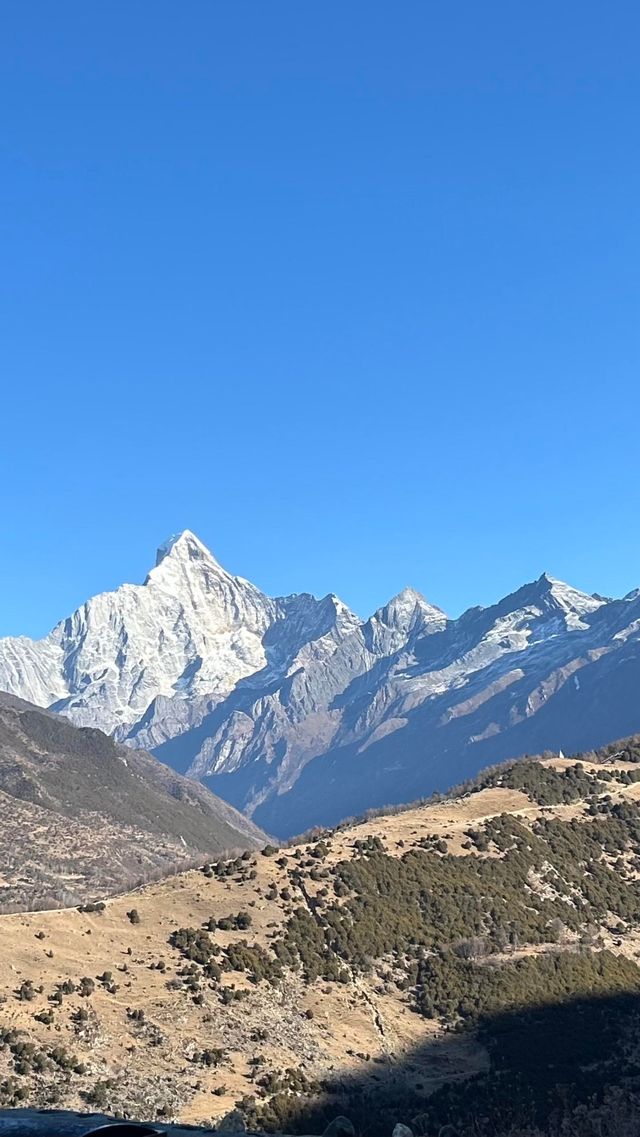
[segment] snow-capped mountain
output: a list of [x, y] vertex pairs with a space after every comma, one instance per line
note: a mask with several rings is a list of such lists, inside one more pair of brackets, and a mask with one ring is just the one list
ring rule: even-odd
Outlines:
[[489, 608], [472, 608], [454, 621], [412, 589], [406, 589], [364, 622], [333, 595], [319, 600], [308, 594], [270, 599], [248, 581], [228, 574], [195, 536], [187, 530], [163, 545], [145, 582], [93, 597], [40, 642], [21, 637], [0, 640], [0, 689], [67, 715], [75, 724], [97, 726], [133, 746], [147, 748], [180, 771], [202, 780], [269, 830], [283, 834], [389, 802], [406, 800], [453, 784], [488, 763], [529, 751], [587, 748], [640, 729], [640, 594], [635, 591], [620, 601], [590, 596], [545, 575]]
[[184, 533], [159, 548], [155, 566], [142, 586], [125, 584], [115, 591], [93, 597], [37, 644], [23, 638], [1, 640], [0, 686], [33, 702], [67, 713], [77, 725], [91, 725], [124, 738], [157, 696], [192, 698], [206, 693], [218, 697], [226, 695], [241, 678], [262, 668], [267, 660], [262, 638], [278, 616], [278, 606], [246, 581], [228, 575], [193, 534]]

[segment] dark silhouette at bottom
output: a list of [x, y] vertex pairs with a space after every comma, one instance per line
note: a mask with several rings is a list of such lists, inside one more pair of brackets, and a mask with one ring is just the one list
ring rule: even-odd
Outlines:
[[[313, 1096], [277, 1095], [268, 1103], [244, 1101], [241, 1112], [247, 1129], [291, 1134], [336, 1134], [354, 1130], [358, 1137], [392, 1137], [395, 1126], [407, 1126], [415, 1137], [533, 1137], [538, 1133], [558, 1137], [633, 1137], [640, 1132], [640, 997], [634, 994], [574, 999], [567, 992], [567, 1001], [486, 1015], [473, 1024], [452, 1030], [415, 1048], [400, 1061], [373, 1060], [362, 1054], [362, 1071], [356, 1075], [337, 1072]], [[73, 1113], [0, 1110], [0, 1137], [58, 1137], [62, 1133], [80, 1135], [109, 1120], [103, 1115], [82, 1118]], [[238, 1111], [218, 1123], [220, 1137], [240, 1130]], [[191, 1128], [154, 1122], [158, 1131], [183, 1133]], [[465, 1078], [464, 1055], [476, 1059], [476, 1073]]]
[[[569, 994], [564, 1002], [482, 1016], [475, 1025], [453, 1030], [416, 1048], [400, 1062], [364, 1060], [361, 1074], [340, 1075], [324, 1083], [320, 1095], [308, 1100], [285, 1095], [247, 1112], [248, 1127], [295, 1134], [321, 1134], [337, 1113], [348, 1117], [361, 1137], [389, 1137], [398, 1122], [411, 1128], [416, 1137], [440, 1133], [494, 1137], [524, 1128], [551, 1134], [562, 1132], [626, 1137], [627, 1132], [640, 1133], [640, 997], [634, 994], [572, 999]], [[463, 1043], [485, 1068], [467, 1078], [462, 1077], [460, 1048]]]

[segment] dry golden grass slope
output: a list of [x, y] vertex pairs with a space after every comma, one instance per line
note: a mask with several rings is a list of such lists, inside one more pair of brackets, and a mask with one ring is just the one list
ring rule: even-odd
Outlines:
[[[0, 916], [0, 1028], [50, 1054], [60, 1051], [47, 1068], [15, 1072], [19, 1057], [6, 1046], [0, 1053], [0, 1078], [14, 1079], [23, 1104], [58, 1104], [88, 1110], [91, 1098], [102, 1107], [140, 1117], [164, 1116], [204, 1124], [229, 1112], [238, 1100], [255, 1091], [256, 1076], [293, 1067], [310, 1079], [387, 1069], [406, 1060], [405, 1076], [427, 1091], [451, 1078], [464, 1077], [487, 1066], [487, 1054], [471, 1037], [462, 1037], [441, 1050], [431, 1049], [428, 1066], [413, 1058], [417, 1046], [438, 1034], [439, 1027], [412, 1012], [403, 993], [372, 976], [350, 975], [348, 982], [304, 981], [298, 972], [287, 970], [280, 985], [252, 984], [242, 972], [223, 972], [222, 985], [249, 991], [244, 1000], [222, 1003], [220, 982], [205, 984], [202, 999], [195, 1002], [177, 975], [186, 963], [168, 937], [179, 927], [199, 928], [209, 920], [248, 911], [253, 921], [248, 931], [212, 931], [212, 938], [223, 947], [243, 939], [267, 949], [293, 909], [310, 905], [323, 882], [306, 879], [302, 888], [292, 881], [293, 849], [273, 856], [256, 855], [226, 880], [192, 870], [110, 900], [101, 914], [64, 910]], [[451, 854], [474, 856], [465, 847], [464, 830], [506, 810], [530, 822], [544, 812], [526, 794], [513, 789], [491, 788], [456, 799], [377, 819], [334, 833], [324, 867], [353, 855], [354, 841], [379, 836], [390, 855], [404, 855], [427, 835], [443, 838]], [[76, 987], [84, 976], [96, 983], [92, 994], [84, 998], [76, 991], [49, 999], [69, 979]], [[224, 1051], [209, 1066], [193, 1062], [196, 1053], [207, 1049]], [[554, 806], [555, 814], [583, 817], [583, 805]], [[613, 795], [637, 797], [638, 785], [609, 789]], [[614, 949], [634, 954], [638, 945], [632, 936]], [[17, 997], [24, 983], [31, 998]], [[134, 909], [139, 913], [135, 924], [127, 914]], [[113, 979], [98, 980], [107, 971]]]

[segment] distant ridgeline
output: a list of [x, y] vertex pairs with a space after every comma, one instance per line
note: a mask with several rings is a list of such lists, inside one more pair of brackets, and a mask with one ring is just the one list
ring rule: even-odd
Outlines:
[[24, 636], [0, 638], [0, 689], [68, 717], [75, 725], [102, 729], [120, 743], [151, 752], [179, 773], [202, 782], [267, 832], [289, 837], [314, 825], [335, 825], [345, 816], [445, 789], [497, 761], [551, 750], [580, 751], [640, 730], [640, 590], [617, 600], [584, 593], [545, 574], [489, 607], [473, 607], [454, 619], [409, 587], [364, 620], [331, 593], [320, 600], [305, 592], [274, 598], [224, 568], [194, 534], [186, 530], [163, 544], [145, 581], [94, 596], [37, 642]]
[[[566, 804], [587, 797], [595, 790], [599, 792], [607, 781], [629, 786], [640, 780], [640, 736], [634, 736], [585, 753], [575, 755], [567, 759], [563, 754], [548, 752], [543, 755], [527, 756], [486, 767], [474, 777], [458, 784], [443, 792], [438, 792], [410, 801], [368, 809], [358, 816], [347, 817], [333, 828], [338, 831], [375, 818], [391, 817], [430, 804], [455, 800], [469, 794], [493, 787], [517, 789], [529, 794], [533, 802], [543, 806]], [[320, 826], [316, 826], [292, 839], [291, 844], [303, 843], [326, 831]], [[585, 771], [584, 763], [605, 767], [617, 763], [616, 768], [609, 770], [605, 768], [593, 773]], [[623, 764], [639, 765], [639, 770], [623, 769]], [[555, 761], [561, 769], [549, 764]]]

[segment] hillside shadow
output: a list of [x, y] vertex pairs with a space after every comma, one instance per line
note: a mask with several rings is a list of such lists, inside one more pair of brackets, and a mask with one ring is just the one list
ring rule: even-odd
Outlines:
[[[400, 1062], [361, 1056], [362, 1068], [356, 1075], [337, 1072], [322, 1084], [320, 1094], [307, 1099], [281, 1095], [246, 1120], [271, 1132], [319, 1134], [340, 1114], [349, 1119], [359, 1137], [390, 1137], [396, 1123], [405, 1123], [419, 1137], [445, 1132], [452, 1137], [491, 1137], [531, 1128], [547, 1133], [623, 1137], [640, 1130], [640, 997], [632, 993], [582, 999], [483, 1016], [473, 1027], [448, 1032], [413, 1049]], [[465, 1078], [465, 1061], [474, 1072]]]
[[[396, 1124], [407, 1125], [417, 1137], [633, 1137], [640, 1131], [640, 995], [625, 993], [607, 997], [568, 999], [564, 1002], [483, 1016], [473, 1027], [447, 1032], [412, 1049], [399, 1062], [360, 1055], [362, 1069], [356, 1074], [336, 1071], [313, 1094], [277, 1094], [268, 1105], [255, 1109], [246, 1098], [243, 1111], [249, 1129], [271, 1133], [314, 1134], [338, 1137], [355, 1137], [391, 1137]], [[108, 1115], [22, 1109], [0, 1112], [0, 1132], [32, 1137], [79, 1136], [110, 1120]], [[217, 1123], [220, 1137], [229, 1137], [238, 1130], [238, 1111]], [[178, 1134], [203, 1132], [196, 1127], [159, 1123], [160, 1130]], [[465, 1078], [465, 1055], [477, 1072]]]

